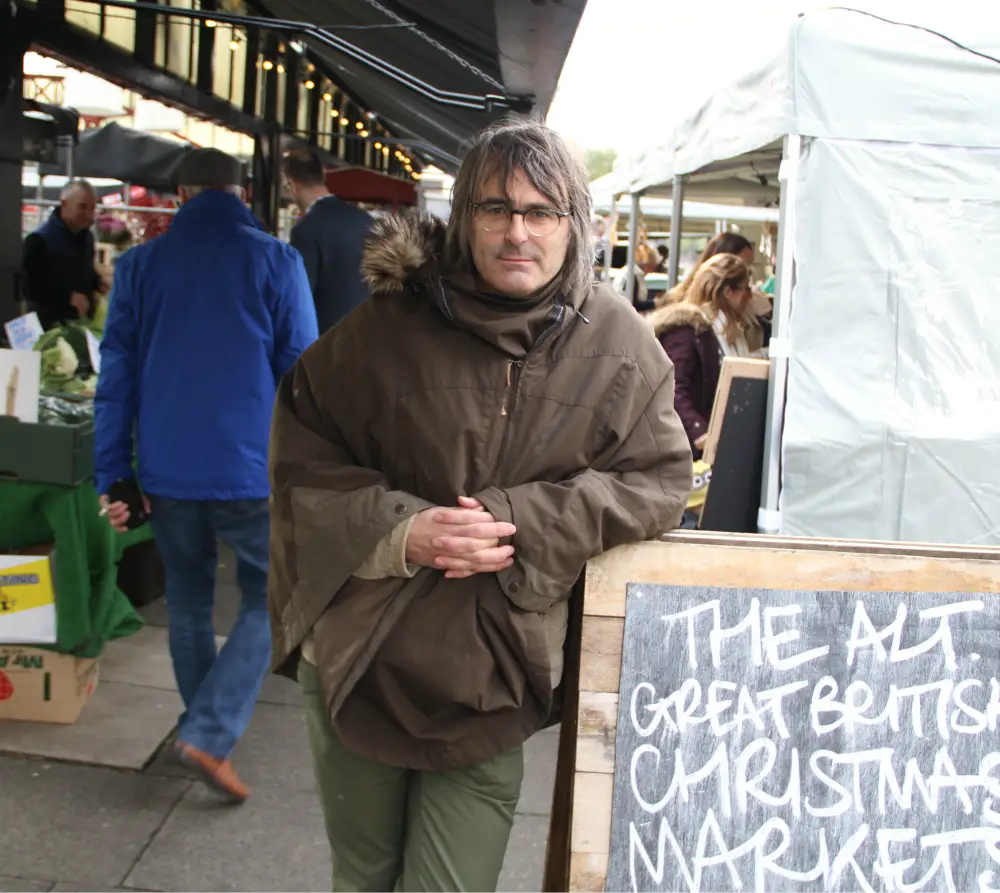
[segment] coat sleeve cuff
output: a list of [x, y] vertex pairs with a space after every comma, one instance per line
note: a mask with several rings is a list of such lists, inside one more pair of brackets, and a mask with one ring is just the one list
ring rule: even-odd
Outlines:
[[478, 501], [492, 514], [496, 521], [514, 524], [512, 506], [504, 490], [493, 487], [472, 496]]
[[[515, 551], [514, 565], [496, 574], [500, 587], [511, 603], [523, 610], [538, 613], [546, 613], [566, 595], [557, 584], [544, 578], [536, 570], [525, 564]], [[505, 491], [497, 488], [491, 488], [474, 496], [493, 515], [496, 520], [517, 525], [517, 520], [513, 515], [512, 505]], [[516, 550], [518, 533], [512, 538], [503, 542], [512, 542]]]
[[391, 578], [412, 578], [420, 567], [406, 563], [406, 548], [408, 535], [416, 517], [415, 513], [399, 524], [388, 534], [382, 538], [372, 552], [353, 575], [361, 579], [372, 580]]

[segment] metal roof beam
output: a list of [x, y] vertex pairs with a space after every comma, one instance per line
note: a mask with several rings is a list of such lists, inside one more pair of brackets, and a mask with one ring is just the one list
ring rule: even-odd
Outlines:
[[383, 75], [440, 104], [482, 111], [491, 111], [497, 107], [521, 111], [529, 110], [533, 102], [529, 96], [510, 97], [500, 94], [472, 94], [443, 90], [420, 79], [335, 35], [308, 23], [275, 18], [263, 19], [257, 16], [163, 6], [139, 0], [82, 0], [100, 6], [136, 10], [146, 10], [162, 15], [199, 20], [208, 20], [285, 32], [305, 36], [368, 66]]

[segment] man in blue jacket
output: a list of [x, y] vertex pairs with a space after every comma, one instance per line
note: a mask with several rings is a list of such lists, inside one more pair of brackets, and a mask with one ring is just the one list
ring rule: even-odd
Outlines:
[[[182, 206], [165, 234], [124, 254], [117, 265], [101, 351], [102, 364], [96, 400], [95, 480], [111, 525], [120, 530], [139, 525], [149, 515], [158, 550], [165, 564], [170, 648], [178, 687], [186, 709], [179, 723], [176, 755], [210, 785], [239, 803], [249, 795], [227, 758], [249, 722], [270, 659], [271, 645], [266, 595], [269, 541], [267, 453], [272, 409], [278, 381], [317, 336], [316, 315], [302, 258], [294, 249], [263, 232], [244, 203], [242, 164], [213, 148], [193, 151], [177, 171]], [[218, 539], [235, 552], [243, 605], [224, 647], [217, 653], [212, 625]], [[137, 456], [138, 482], [133, 469], [133, 432]]]

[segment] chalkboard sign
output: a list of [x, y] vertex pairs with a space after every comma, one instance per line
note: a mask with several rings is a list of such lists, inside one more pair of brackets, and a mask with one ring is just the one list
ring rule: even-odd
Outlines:
[[918, 890], [987, 891], [1000, 889], [1000, 603], [993, 594], [816, 591], [633, 584], [627, 587], [606, 889], [681, 891]]
[[734, 377], [725, 404], [717, 409], [724, 414], [718, 442], [712, 461], [712, 477], [699, 525], [702, 530], [747, 533], [757, 532], [757, 519], [760, 503], [768, 390], [768, 379]]

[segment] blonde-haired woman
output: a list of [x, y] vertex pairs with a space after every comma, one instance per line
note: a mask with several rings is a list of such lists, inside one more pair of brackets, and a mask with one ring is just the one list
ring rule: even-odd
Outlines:
[[748, 310], [751, 298], [750, 269], [742, 259], [732, 254], [720, 254], [706, 260], [694, 276], [682, 302], [664, 305], [652, 314], [651, 321], [656, 335], [675, 367], [675, 407], [693, 449], [699, 454], [704, 446], [723, 356], [762, 356], [763, 331]]
[[721, 254], [727, 254], [737, 256], [748, 265], [753, 261], [754, 251], [752, 243], [741, 234], [730, 232], [724, 232], [716, 235], [710, 240], [687, 277], [663, 295], [659, 304], [678, 303], [683, 301], [698, 272], [707, 261]]

